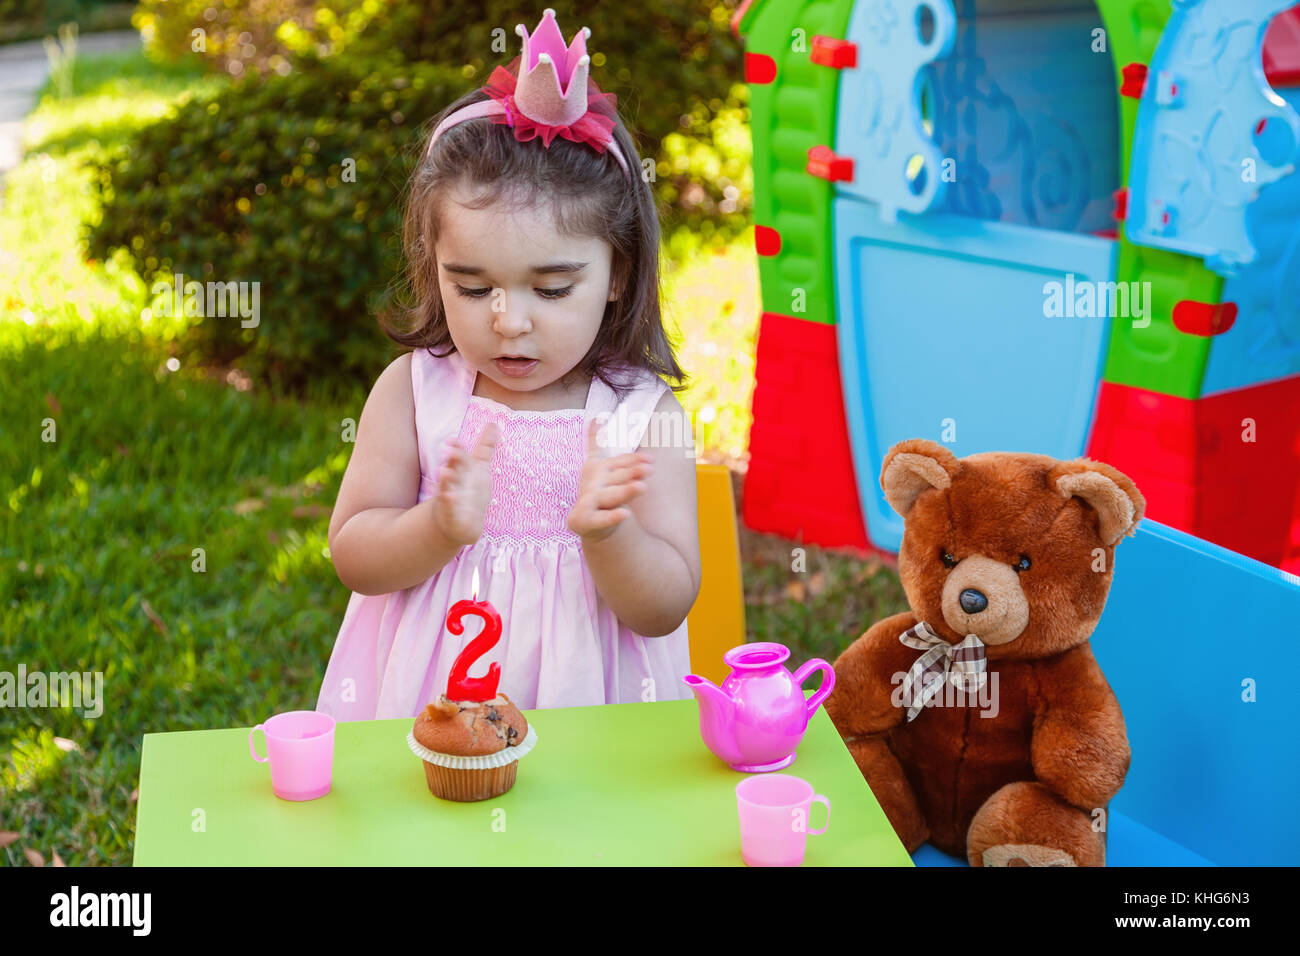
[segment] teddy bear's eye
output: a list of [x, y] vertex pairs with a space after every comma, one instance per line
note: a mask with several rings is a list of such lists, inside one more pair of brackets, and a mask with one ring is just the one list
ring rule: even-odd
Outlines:
[[1029, 556], [1021, 554], [1019, 560], [1012, 568], [1018, 573], [1027, 570], [1031, 567], [1031, 562]]
[[940, 558], [945, 567], [950, 568], [954, 567], [958, 563], [956, 558], [950, 553], [946, 551], [941, 551]]

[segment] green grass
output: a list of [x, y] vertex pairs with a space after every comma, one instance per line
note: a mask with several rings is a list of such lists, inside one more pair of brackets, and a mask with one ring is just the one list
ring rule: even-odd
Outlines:
[[[215, 370], [168, 366], [168, 340], [184, 330], [140, 321], [148, 290], [121, 262], [86, 262], [79, 226], [98, 214], [83, 171], [86, 161], [164, 113], [171, 102], [222, 82], [187, 67], [157, 67], [135, 54], [79, 62], [76, 90], [66, 101], [44, 97], [28, 129], [29, 157], [5, 179], [0, 223], [0, 493], [0, 671], [102, 671], [105, 712], [97, 719], [55, 707], [0, 710], [0, 830], [20, 834], [0, 855], [10, 865], [28, 861], [25, 850], [83, 865], [131, 863], [141, 736], [149, 732], [250, 725], [281, 709], [311, 708], [348, 598], [327, 560], [327, 521], [351, 447], [341, 439], [341, 421], [358, 416], [365, 394], [289, 402]], [[703, 459], [744, 464], [758, 306], [751, 238], [697, 259], [668, 278], [668, 308], [693, 385], [681, 400], [696, 421]], [[806, 572], [792, 571], [792, 541], [745, 531], [741, 533], [749, 638], [790, 644], [793, 666], [812, 655], [832, 659], [871, 622], [904, 606], [897, 578], [881, 565], [808, 548]], [[206, 570], [193, 566], [201, 547]]]
[[[56, 708], [4, 711], [3, 742], [13, 759], [0, 767], [1, 829], [23, 832], [43, 852], [55, 848], [68, 863], [129, 863], [134, 818], [131, 802], [143, 732], [254, 724], [276, 710], [310, 708], [348, 596], [335, 577], [325, 551], [328, 514], [349, 452], [337, 423], [357, 407], [302, 409], [183, 372], [172, 373], [122, 338], [91, 333], [53, 349], [4, 345], [1, 394], [7, 411], [0, 472], [10, 490], [0, 508], [0, 593], [7, 597], [0, 630], [8, 670], [103, 671], [106, 709], [99, 720]], [[42, 441], [44, 420], [55, 421], [57, 441]], [[56, 736], [77, 742], [70, 752], [54, 747]], [[203, 549], [204, 571], [196, 571], [195, 549]]]
[[[211, 93], [226, 81], [202, 72], [192, 61], [164, 67], [150, 63], [140, 52], [78, 58], [71, 96], [62, 100], [46, 90], [24, 130], [25, 161], [5, 176], [0, 211], [0, 317], [34, 326], [41, 337], [62, 339], [91, 324], [132, 337], [151, 331], [140, 329], [140, 314], [148, 300], [146, 285], [127, 267], [124, 254], [106, 263], [87, 262], [84, 246], [85, 225], [100, 215], [87, 166], [119, 143], [128, 142], [136, 130], [162, 117], [181, 97]], [[156, 329], [158, 339], [180, 331]]]

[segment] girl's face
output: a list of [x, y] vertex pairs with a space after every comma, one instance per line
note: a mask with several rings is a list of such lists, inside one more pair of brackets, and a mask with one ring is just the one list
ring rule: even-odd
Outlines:
[[440, 234], [435, 250], [440, 288], [451, 336], [459, 353], [481, 374], [497, 386], [496, 394], [531, 392], [529, 403], [565, 398], [567, 384], [560, 381], [587, 354], [599, 331], [607, 302], [617, 298], [610, 286], [612, 247], [599, 237], [572, 238], [559, 233], [545, 205], [512, 209], [499, 202], [482, 209], [470, 209], [461, 203], [471, 195], [458, 186], [445, 199]]

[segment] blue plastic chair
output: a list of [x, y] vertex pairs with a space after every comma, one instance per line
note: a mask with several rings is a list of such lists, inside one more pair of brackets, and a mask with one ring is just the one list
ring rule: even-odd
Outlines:
[[[1295, 821], [1300, 782], [1296, 737], [1300, 732], [1300, 694], [1293, 685], [1292, 654], [1300, 626], [1300, 578], [1158, 523], [1143, 520], [1134, 539], [1125, 539], [1116, 549], [1116, 572], [1106, 609], [1092, 640], [1093, 650], [1122, 707], [1133, 757], [1128, 777], [1110, 808], [1107, 861], [1110, 866], [1294, 865], [1300, 861], [1300, 828]], [[917, 866], [966, 865], [926, 844], [912, 856]]]

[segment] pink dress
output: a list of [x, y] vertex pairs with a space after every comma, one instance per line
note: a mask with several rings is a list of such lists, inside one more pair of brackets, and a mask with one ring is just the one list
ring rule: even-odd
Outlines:
[[419, 348], [412, 353], [412, 378], [421, 480], [417, 500], [424, 501], [435, 492], [434, 478], [447, 454], [445, 443], [455, 433], [464, 448], [472, 449], [488, 420], [500, 422], [500, 436], [492, 463], [492, 496], [479, 542], [463, 548], [434, 577], [404, 590], [381, 595], [352, 594], [323, 681], [316, 709], [342, 720], [410, 718], [445, 690], [454, 659], [481, 630], [481, 617], [466, 616], [464, 634], [451, 635], [444, 623], [452, 603], [471, 597], [473, 570], [480, 571], [479, 599], [489, 601], [502, 617], [502, 638], [472, 667], [472, 676], [484, 675], [491, 662], [501, 663], [500, 688], [522, 709], [562, 707], [687, 698], [691, 693], [681, 679], [690, 672], [686, 622], [669, 635], [647, 638], [624, 626], [599, 594], [585, 562], [580, 538], [565, 523], [577, 493], [588, 418], [614, 413], [627, 427], [618, 435], [628, 443], [608, 445], [610, 456], [639, 448], [650, 415], [668, 385], [646, 369], [626, 369], [614, 379], [636, 385], [620, 406], [611, 387], [593, 377], [585, 410], [519, 411], [472, 393], [478, 372], [456, 352], [440, 359]]

